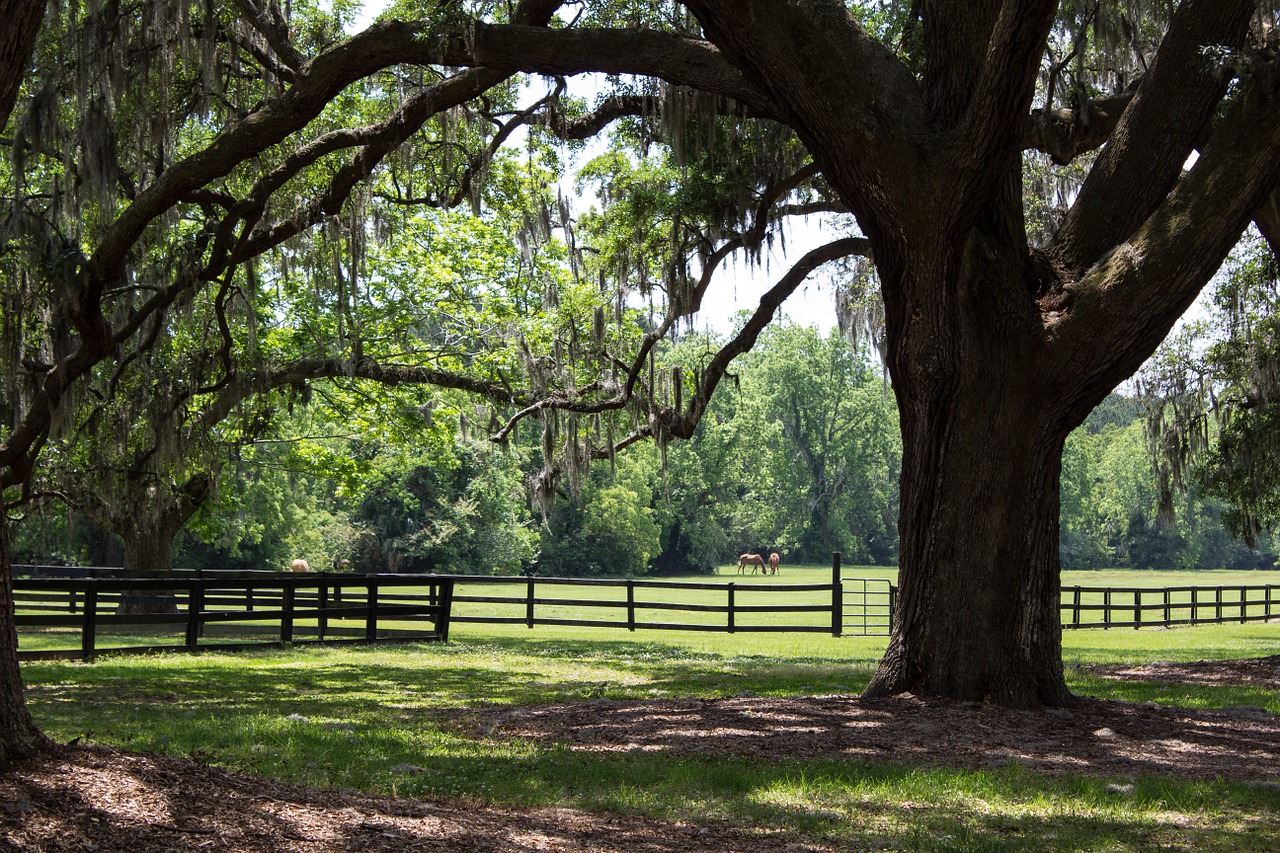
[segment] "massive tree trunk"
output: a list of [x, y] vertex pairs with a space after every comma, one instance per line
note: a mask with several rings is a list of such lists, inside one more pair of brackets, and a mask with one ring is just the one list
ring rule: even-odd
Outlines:
[[1068, 699], [1061, 663], [1058, 536], [1060, 463], [1064, 437], [1090, 410], [1086, 401], [1061, 406], [1064, 397], [1044, 383], [1045, 334], [1023, 282], [1026, 248], [1012, 228], [975, 233], [955, 257], [949, 257], [944, 239], [915, 250], [897, 286], [913, 307], [891, 301], [891, 369], [898, 398], [903, 444], [900, 524], [900, 594], [894, 636], [867, 695], [885, 695], [907, 691], [1015, 706], [1059, 705]]
[[[124, 567], [126, 575], [150, 576], [167, 574], [173, 571], [172, 550], [175, 537], [212, 491], [212, 475], [201, 473], [194, 476], [178, 489], [170, 491], [153, 484], [143, 489], [139, 500], [133, 502], [135, 512], [126, 517], [113, 517], [113, 526], [121, 537], [124, 549]], [[178, 613], [173, 591], [158, 590], [144, 593], [138, 592], [127, 593], [122, 598], [119, 609], [121, 614], [162, 613]], [[113, 507], [103, 507], [109, 512]]]
[[[152, 576], [158, 574], [167, 574], [173, 572], [172, 549], [174, 538], [190, 514], [181, 517], [171, 514], [162, 518], [144, 517], [133, 520], [121, 532], [124, 551], [124, 566], [126, 575]], [[121, 614], [174, 614], [179, 612], [173, 590], [150, 590], [144, 592], [134, 591], [123, 594], [117, 611]]]
[[796, 131], [870, 238], [885, 302], [889, 358], [902, 427], [900, 611], [889, 649], [868, 692], [876, 696], [907, 691], [1020, 706], [1062, 703], [1068, 699], [1060, 657], [1058, 524], [1061, 453], [1065, 437], [1114, 386], [1141, 366], [1213, 273], [1276, 182], [1280, 132], [1268, 82], [1248, 80], [1189, 175], [1182, 174], [1188, 153], [1204, 138], [1228, 78], [1206, 55], [1205, 45], [1240, 45], [1252, 3], [1188, 0], [1179, 6], [1155, 62], [1129, 105], [1061, 230], [1042, 251], [1031, 248], [1021, 214], [1019, 115], [1029, 114], [1035, 76], [1056, 4], [1037, 0], [1023, 4], [923, 2], [923, 73], [919, 85], [847, 15], [842, 3], [738, 4], [690, 0], [709, 36]]

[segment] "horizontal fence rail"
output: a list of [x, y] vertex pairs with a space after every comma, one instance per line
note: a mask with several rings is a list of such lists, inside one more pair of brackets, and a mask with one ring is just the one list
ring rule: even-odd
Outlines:
[[[719, 632], [810, 632], [852, 636], [889, 635], [895, 624], [898, 589], [889, 580], [840, 577], [839, 555], [833, 555], [832, 583], [723, 582], [442, 575], [303, 573], [206, 569], [150, 578], [125, 577], [120, 569], [48, 567], [37, 573], [15, 565], [15, 600], [20, 638], [41, 631], [43, 649], [19, 649], [19, 658], [79, 657], [91, 661], [98, 652], [221, 649], [270, 644], [391, 640], [448, 640], [450, 623]], [[1280, 619], [1280, 585], [1246, 586], [1200, 587], [1063, 587], [1061, 606], [1062, 628], [1137, 628]], [[66, 636], [71, 648], [50, 648], [50, 635]]]
[[1149, 588], [1127, 587], [1063, 587], [1061, 612], [1063, 628], [1134, 628], [1223, 623], [1247, 623], [1280, 618], [1280, 586], [1269, 585], [1193, 586]]
[[[295, 643], [448, 640], [454, 581], [450, 578], [392, 575], [281, 574], [269, 572], [215, 572], [204, 570], [157, 577], [121, 577], [15, 578], [14, 595], [20, 659], [80, 658], [91, 662], [100, 652], [139, 653], [172, 650], [228, 649]], [[79, 643], [69, 648], [54, 642], [49, 648], [23, 650], [21, 638], [39, 630], [49, 639], [79, 634]]]
[[454, 623], [543, 625], [617, 628], [631, 631], [652, 630], [735, 632], [833, 632], [832, 611], [838, 604], [831, 584], [751, 584], [620, 579], [522, 578], [451, 576], [459, 588], [454, 594]]

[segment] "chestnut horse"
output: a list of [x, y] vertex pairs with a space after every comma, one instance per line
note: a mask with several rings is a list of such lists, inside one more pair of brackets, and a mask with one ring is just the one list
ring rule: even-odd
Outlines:
[[779, 554], [775, 552], [772, 552], [769, 557], [768, 563], [771, 574], [776, 575], [778, 571], [780, 560]]
[[755, 554], [747, 553], [741, 555], [739, 561], [739, 574], [745, 574], [746, 566], [751, 565], [753, 575], [757, 568], [764, 574], [765, 568], [765, 562], [763, 558], [760, 554]]

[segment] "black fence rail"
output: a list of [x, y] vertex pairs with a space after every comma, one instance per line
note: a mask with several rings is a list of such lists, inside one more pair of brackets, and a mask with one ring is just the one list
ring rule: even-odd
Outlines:
[[[14, 595], [20, 659], [79, 658], [92, 661], [99, 652], [139, 653], [172, 650], [228, 649], [307, 642], [444, 641], [448, 639], [454, 583], [449, 577], [388, 575], [284, 574], [269, 572], [215, 572], [205, 570], [151, 578], [128, 577], [16, 578]], [[22, 637], [44, 634], [44, 648], [22, 649]], [[79, 634], [79, 643], [68, 648], [55, 640]]]
[[1220, 623], [1242, 623], [1268, 621], [1280, 617], [1280, 586], [1267, 585], [1194, 586], [1149, 588], [1119, 587], [1063, 587], [1061, 612], [1063, 628], [1139, 628]]
[[[32, 577], [25, 567], [15, 567], [15, 600], [20, 637], [43, 632], [42, 648], [19, 649], [19, 658], [79, 657], [90, 661], [102, 651], [143, 652], [170, 649], [220, 649], [269, 644], [395, 640], [447, 640], [451, 623], [718, 632], [809, 632], [866, 636], [891, 634], [896, 616], [897, 587], [884, 579], [841, 578], [839, 554], [833, 555], [832, 583], [721, 582], [440, 575], [289, 573], [262, 571], [202, 570], [146, 579], [124, 576], [118, 568], [81, 569], [72, 577]], [[1161, 588], [1063, 587], [1061, 607], [1062, 628], [1135, 628], [1280, 619], [1280, 585]], [[49, 637], [60, 633], [72, 641], [72, 648], [53, 648]]]
[[663, 581], [626, 579], [530, 578], [451, 576], [460, 589], [454, 594], [455, 623], [522, 624], [530, 628], [538, 626], [570, 626], [646, 630], [706, 631], [736, 633], [761, 632], [815, 632], [839, 634], [839, 624], [840, 594], [831, 584], [809, 584]]

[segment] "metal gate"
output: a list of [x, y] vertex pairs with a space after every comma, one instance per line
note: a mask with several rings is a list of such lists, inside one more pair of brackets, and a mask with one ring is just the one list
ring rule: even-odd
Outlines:
[[843, 597], [842, 634], [853, 636], [889, 636], [892, 631], [897, 589], [887, 579], [841, 578]]

